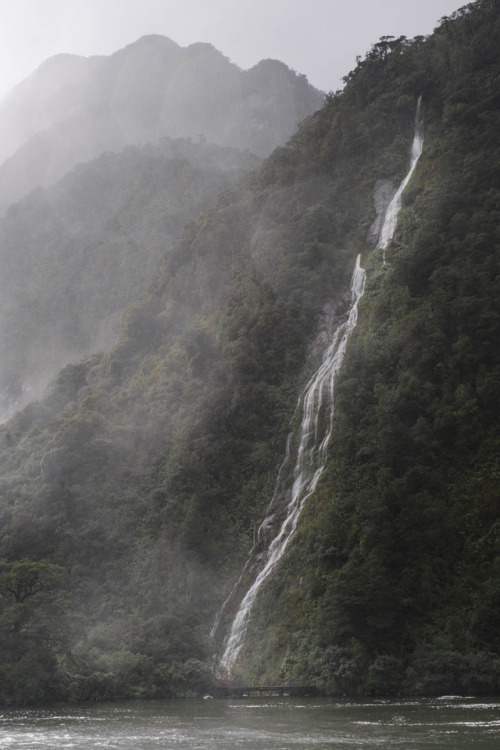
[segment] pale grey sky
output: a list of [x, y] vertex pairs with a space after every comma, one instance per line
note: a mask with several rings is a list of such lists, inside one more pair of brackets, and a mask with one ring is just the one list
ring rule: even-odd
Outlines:
[[356, 55], [363, 56], [382, 35], [412, 36], [430, 34], [442, 16], [449, 14], [466, 3], [458, 0], [0, 0], [0, 96], [34, 70], [48, 57], [61, 52], [70, 52], [81, 55], [110, 54], [146, 34], [156, 33], [169, 37], [182, 46], [200, 41], [209, 42], [240, 67], [246, 69], [265, 58], [279, 59], [298, 72], [305, 74], [313, 85], [326, 91], [342, 88], [342, 77], [354, 68]]

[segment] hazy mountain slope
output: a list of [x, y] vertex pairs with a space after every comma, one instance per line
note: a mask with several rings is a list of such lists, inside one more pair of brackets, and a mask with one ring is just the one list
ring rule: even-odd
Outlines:
[[[148, 296], [127, 311], [118, 344], [109, 352], [65, 369], [54, 382], [45, 399], [20, 413], [1, 431], [3, 521], [0, 543], [5, 562], [46, 559], [64, 568], [66, 601], [54, 612], [56, 589], [47, 584], [46, 599], [31, 599], [22, 628], [16, 606], [5, 614], [1, 627], [15, 629], [3, 642], [5, 692], [14, 696], [45, 696], [166, 695], [207, 684], [208, 633], [217, 608], [237, 577], [251, 544], [253, 526], [266, 508], [300, 384], [309, 343], [314, 339], [320, 317], [327, 328], [348, 284], [352, 264], [371, 217], [371, 188], [378, 174], [368, 165], [363, 186], [349, 168], [365, 169], [362, 153], [344, 173], [333, 174], [328, 164], [312, 164], [298, 143], [276, 152], [247, 184], [220, 197], [214, 207], [192, 224], [158, 268]], [[411, 132], [414, 104], [411, 99], [384, 131], [389, 143]], [[324, 122], [311, 122], [311, 137], [324, 143]], [[43, 620], [54, 634], [54, 647], [34, 625]], [[341, 219], [348, 207], [362, 222], [354, 227]], [[23, 568], [7, 568], [8, 574], [22, 577]], [[27, 665], [36, 678], [28, 685], [25, 678]]]
[[306, 77], [295, 73], [279, 61], [265, 60], [246, 72], [241, 70], [210, 45], [199, 43], [183, 48], [162, 36], [147, 36], [108, 57], [83, 58], [67, 55], [59, 55], [46, 61], [35, 73], [12, 90], [0, 105], [0, 206], [5, 207], [36, 186], [53, 184], [77, 163], [94, 158], [104, 151], [119, 151], [126, 145], [158, 141], [162, 136], [203, 138], [212, 143], [251, 150], [260, 156], [268, 155], [273, 148], [286, 142], [302, 120], [323, 105], [323, 95], [307, 83]]
[[0, 369], [1, 413], [5, 414], [39, 395], [51, 377], [64, 365], [94, 350], [100, 350], [114, 343], [125, 308], [145, 292], [159, 258], [164, 255], [187, 221], [194, 219], [214, 200], [217, 193], [235, 184], [247, 170], [259, 163], [256, 158], [235, 150], [182, 140], [162, 139], [161, 144], [128, 148], [121, 154], [107, 154], [92, 162], [80, 166], [52, 188], [34, 192], [11, 208], [0, 222], [0, 348], [3, 353]]
[[[335, 431], [328, 469], [301, 520], [295, 540], [257, 602], [239, 675], [248, 679], [305, 680], [335, 694], [498, 692], [498, 516], [498, 422], [495, 411], [499, 379], [498, 222], [499, 3], [483, 0], [445, 20], [429, 40], [382, 39], [348, 77], [345, 90], [307, 121], [287, 147], [277, 149], [251, 179], [224, 195], [187, 229], [159, 266], [146, 296], [127, 311], [116, 347], [60, 372], [43, 401], [29, 406], [0, 430], [2, 478], [0, 507], [2, 692], [8, 701], [184, 694], [209, 687], [214, 645], [208, 636], [217, 611], [237, 580], [252, 546], [254, 527], [264, 516], [301, 388], [317, 363], [328, 331], [345, 312], [345, 295], [357, 253], [362, 252], [369, 281], [337, 394]], [[374, 190], [383, 178], [394, 185], [406, 173], [417, 98], [422, 94], [425, 111], [425, 143], [421, 163], [407, 190], [397, 235], [383, 266], [380, 251], [373, 251]]]

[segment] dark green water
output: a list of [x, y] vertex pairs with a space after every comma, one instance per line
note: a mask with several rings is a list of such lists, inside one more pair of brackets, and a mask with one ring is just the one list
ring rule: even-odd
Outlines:
[[67, 749], [148, 750], [159, 748], [178, 750], [290, 750], [335, 748], [349, 750], [395, 749], [402, 750], [500, 750], [500, 701], [450, 698], [427, 701], [375, 702], [353, 702], [318, 699], [299, 700], [283, 699], [229, 701], [209, 700], [127, 702], [59, 707], [45, 710], [5, 710], [0, 715], [0, 748], [7, 750], [63, 750]]

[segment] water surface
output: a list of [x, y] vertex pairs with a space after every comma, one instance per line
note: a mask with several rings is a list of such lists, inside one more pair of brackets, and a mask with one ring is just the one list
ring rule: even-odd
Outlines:
[[289, 750], [313, 749], [364, 750], [384, 749], [401, 750], [498, 750], [500, 746], [500, 701], [453, 698], [448, 697], [429, 701], [373, 702], [354, 702], [317, 699], [204, 700], [128, 702], [66, 706], [40, 710], [5, 709], [0, 715], [0, 747], [4, 750], [96, 750], [100, 748], [126, 750], [151, 750], [159, 748], [177, 750]]

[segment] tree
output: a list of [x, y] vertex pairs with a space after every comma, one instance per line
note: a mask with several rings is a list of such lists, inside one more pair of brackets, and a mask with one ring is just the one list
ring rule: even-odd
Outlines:
[[22, 604], [28, 599], [42, 592], [60, 588], [63, 583], [63, 569], [59, 566], [43, 561], [35, 562], [26, 558], [10, 563], [0, 562], [0, 601], [13, 600], [17, 604]]
[[11, 562], [0, 562], [0, 695], [5, 701], [17, 703], [33, 702], [55, 699], [58, 695], [56, 690], [57, 656], [65, 650], [68, 625], [62, 615], [65, 603], [57, 596], [64, 583], [64, 569], [46, 561], [34, 561], [24, 558]]

